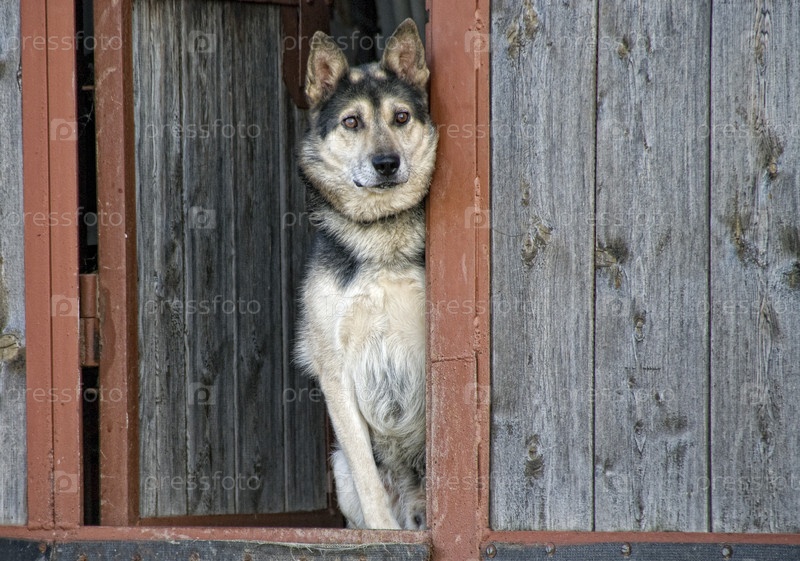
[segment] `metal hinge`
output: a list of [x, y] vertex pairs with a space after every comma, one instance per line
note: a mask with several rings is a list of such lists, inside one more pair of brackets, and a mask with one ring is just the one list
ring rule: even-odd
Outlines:
[[80, 362], [82, 367], [95, 367], [99, 365], [100, 343], [99, 317], [98, 310], [98, 278], [97, 273], [79, 275], [80, 327]]

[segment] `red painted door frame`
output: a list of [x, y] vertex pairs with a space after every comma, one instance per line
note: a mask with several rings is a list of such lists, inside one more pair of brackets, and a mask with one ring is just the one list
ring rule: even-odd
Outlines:
[[79, 356], [78, 263], [78, 205], [77, 112], [74, 38], [75, 34], [74, 10], [70, 3], [59, 0], [21, 1], [22, 95], [23, 164], [26, 293], [28, 498], [28, 526], [32, 529], [74, 529], [82, 522], [81, 479], [81, 401]]

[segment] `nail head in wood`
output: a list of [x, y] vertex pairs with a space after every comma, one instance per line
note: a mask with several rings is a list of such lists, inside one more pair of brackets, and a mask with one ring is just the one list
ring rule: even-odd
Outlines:
[[490, 558], [494, 558], [496, 556], [497, 552], [496, 546], [494, 544], [490, 544], [486, 547], [485, 554], [486, 552], [486, 557]]

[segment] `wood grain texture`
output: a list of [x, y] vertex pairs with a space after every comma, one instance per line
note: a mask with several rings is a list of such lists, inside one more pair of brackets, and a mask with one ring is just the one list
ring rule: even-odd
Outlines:
[[[294, 288], [299, 282], [309, 232], [307, 218], [303, 220], [304, 188], [298, 181], [293, 152], [302, 129], [302, 113], [291, 105], [280, 78], [280, 8], [244, 3], [213, 3], [190, 0], [155, 2], [140, 0], [134, 3], [137, 143], [140, 300], [140, 330], [141, 514], [147, 517], [189, 515], [271, 513], [321, 509], [327, 506], [324, 403], [309, 400], [308, 380], [290, 366], [295, 314]], [[287, 228], [286, 212], [299, 221]]]
[[797, 109], [800, 105], [800, 62], [794, 54], [800, 49], [800, 4], [765, 1], [747, 3], [715, 1], [713, 9], [712, 58], [712, 120], [705, 132], [711, 135], [712, 318], [711, 481], [713, 530], [720, 532], [800, 532], [800, 472], [797, 468], [800, 448], [796, 419], [800, 416], [800, 194], [800, 120]]
[[[209, 134], [194, 138], [184, 135], [184, 211], [185, 215], [187, 332], [187, 393], [188, 477], [209, 483], [188, 488], [189, 511], [194, 514], [228, 513], [236, 511], [236, 489], [222, 482], [239, 475], [236, 471], [236, 447], [241, 434], [236, 422], [238, 377], [236, 313], [222, 309], [226, 303], [236, 302], [235, 268], [240, 258], [234, 244], [235, 222], [233, 146], [232, 138], [223, 134], [223, 126], [233, 123], [231, 96], [233, 85], [229, 55], [233, 42], [224, 15], [224, 4], [216, 2], [190, 2], [182, 4], [181, 34], [185, 39], [181, 72], [184, 127], [208, 127]], [[187, 308], [190, 301], [199, 304], [194, 312]]]
[[285, 436], [286, 510], [291, 511], [305, 511], [326, 507], [332, 484], [328, 477], [328, 450], [326, 428], [327, 411], [317, 383], [297, 367], [293, 360], [299, 297], [298, 280], [303, 278], [311, 237], [311, 221], [306, 210], [306, 187], [299, 178], [296, 149], [306, 127], [305, 113], [297, 108], [285, 90], [280, 90], [284, 143], [280, 186], [281, 216], [282, 287], [284, 347], [283, 351]]
[[25, 328], [24, 233], [22, 167], [21, 92], [17, 74], [20, 67], [20, 51], [17, 47], [20, 33], [19, 1], [11, 1], [0, 4], [0, 101], [0, 202], [0, 290], [0, 448], [4, 451], [0, 456], [0, 524], [18, 525], [27, 523], [27, 509], [26, 502], [27, 484]]
[[[491, 217], [492, 239], [492, 430], [490, 519], [493, 529], [592, 530], [592, 321], [594, 181], [595, 48], [596, 16], [594, 3], [495, 1], [492, 6], [492, 206]], [[472, 48], [480, 48], [481, 37], [473, 37]]]
[[599, 21], [597, 113], [595, 396], [595, 526], [596, 530], [701, 531], [708, 530], [708, 491], [701, 483], [707, 472], [708, 367], [709, 337], [706, 310], [708, 300], [708, 142], [695, 133], [708, 116], [710, 3], [649, 0], [636, 2], [601, 2]]
[[135, 117], [137, 125], [136, 161], [137, 173], [137, 251], [139, 275], [139, 306], [140, 393], [139, 412], [140, 454], [140, 511], [142, 516], [187, 514], [187, 494], [185, 485], [172, 485], [172, 476], [185, 475], [187, 462], [186, 403], [186, 319], [183, 309], [185, 290], [183, 187], [183, 146], [176, 132], [181, 125], [182, 101], [179, 81], [174, 80], [171, 69], [180, 67], [182, 44], [180, 34], [163, 32], [172, 25], [179, 13], [179, 1], [143, 0], [133, 4], [134, 35], [137, 47], [133, 49], [135, 71], [134, 75]]
[[[276, 33], [263, 34], [265, 29], [279, 29], [280, 19], [278, 10], [267, 10], [240, 2], [225, 5], [225, 20], [239, 22], [231, 30], [231, 50], [223, 54], [229, 56], [233, 74], [231, 92], [233, 113], [232, 122], [238, 128], [232, 146], [234, 161], [234, 225], [237, 310], [235, 314], [237, 347], [237, 418], [238, 428], [236, 473], [241, 475], [241, 485], [237, 485], [237, 512], [279, 512], [285, 509], [285, 465], [282, 325], [281, 206], [278, 201], [282, 169], [280, 163], [286, 135], [279, 118], [281, 98], [273, 94], [276, 77], [280, 76], [280, 35]], [[258, 60], [258, 69], [252, 66]]]

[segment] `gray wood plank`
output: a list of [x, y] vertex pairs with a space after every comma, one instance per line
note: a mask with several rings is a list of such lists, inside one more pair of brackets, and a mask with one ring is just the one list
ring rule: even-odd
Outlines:
[[286, 457], [286, 498], [288, 511], [305, 511], [325, 508], [328, 503], [328, 451], [326, 445], [326, 426], [327, 412], [318, 385], [293, 363], [293, 352], [298, 311], [299, 281], [303, 278], [306, 260], [311, 238], [311, 220], [306, 210], [305, 197], [305, 186], [299, 178], [295, 148], [302, 137], [306, 126], [304, 112], [297, 109], [283, 86], [280, 91], [283, 133], [286, 139], [282, 156], [281, 187], [280, 200], [282, 204], [281, 223], [282, 267], [283, 273], [284, 387]]
[[234, 240], [236, 224], [233, 197], [232, 141], [224, 131], [233, 121], [231, 102], [232, 80], [229, 54], [234, 47], [222, 3], [184, 0], [181, 5], [182, 12], [181, 31], [184, 43], [181, 73], [183, 104], [182, 124], [186, 131], [193, 126], [200, 132], [207, 126], [208, 134], [183, 135], [184, 165], [183, 169], [185, 229], [186, 303], [197, 303], [196, 312], [187, 307], [187, 398], [186, 402], [188, 458], [187, 477], [202, 484], [188, 487], [189, 514], [221, 514], [236, 512], [236, 486], [230, 484], [236, 477], [236, 444], [241, 437], [241, 426], [236, 422], [239, 411], [236, 399], [238, 363], [235, 357], [238, 344], [235, 313], [231, 313], [229, 306], [237, 301], [235, 274], [238, 258]]
[[283, 369], [280, 210], [281, 154], [288, 137], [276, 116], [281, 97], [275, 93], [282, 87], [280, 64], [280, 8], [239, 3], [226, 4], [225, 17], [231, 31], [233, 50], [229, 53], [233, 74], [231, 95], [233, 108], [233, 119], [237, 132], [233, 139], [235, 219], [237, 307], [235, 318], [237, 325], [237, 393], [239, 432], [237, 447], [237, 470], [241, 483], [237, 485], [237, 513], [282, 512], [285, 508]]
[[139, 0], [133, 3], [134, 65], [134, 108], [137, 127], [136, 157], [137, 179], [137, 252], [139, 276], [139, 316], [140, 390], [139, 413], [140, 453], [140, 514], [144, 517], [187, 514], [186, 466], [187, 462], [186, 411], [182, 404], [186, 403], [186, 338], [183, 187], [183, 150], [180, 133], [182, 104], [180, 73], [182, 45], [180, 34], [170, 31], [181, 15], [176, 0]]
[[[507, 530], [592, 530], [592, 317], [594, 181], [595, 48], [596, 16], [594, 3], [546, 1], [495, 0], [492, 4], [492, 230], [492, 419], [490, 511], [492, 528]], [[484, 226], [486, 217], [474, 217], [471, 209], [465, 209], [465, 222], [479, 219]], [[482, 48], [482, 39], [477, 36], [469, 47]]]
[[[140, 296], [140, 340], [141, 512], [143, 516], [280, 512], [321, 509], [327, 505], [327, 492], [324, 403], [310, 391], [311, 382], [290, 363], [295, 314], [294, 289], [301, 276], [310, 227], [304, 208], [304, 188], [298, 180], [294, 151], [304, 125], [303, 114], [292, 105], [282, 83], [280, 68], [280, 8], [275, 6], [174, 0], [168, 2], [137, 0], [133, 7], [134, 34]], [[286, 383], [303, 399], [286, 400]], [[298, 222], [285, 228], [284, 213], [291, 213]]]
[[720, 532], [800, 532], [800, 477], [796, 468], [800, 454], [800, 434], [796, 425], [800, 414], [800, 202], [800, 61], [796, 55], [800, 47], [800, 4], [792, 2], [713, 2], [712, 64], [712, 120], [705, 132], [711, 135], [712, 316], [711, 485], [713, 530]]
[[24, 235], [21, 119], [21, 93], [17, 75], [20, 63], [19, 36], [20, 31], [19, 2], [15, 0], [0, 4], [0, 96], [0, 199], [0, 240], [0, 448], [3, 452], [0, 456], [0, 524], [16, 525], [25, 524], [27, 520], [26, 485], [26, 397], [24, 271]]
[[708, 529], [708, 490], [700, 483], [708, 473], [707, 448], [709, 338], [706, 308], [708, 301], [708, 144], [696, 131], [706, 122], [709, 109], [709, 57], [710, 3], [649, 0], [633, 2], [601, 2], [599, 21], [597, 111], [597, 137], [595, 389], [595, 526], [597, 530], [704, 531]]

